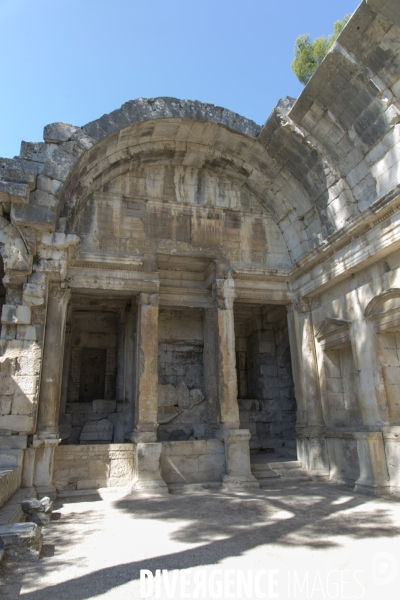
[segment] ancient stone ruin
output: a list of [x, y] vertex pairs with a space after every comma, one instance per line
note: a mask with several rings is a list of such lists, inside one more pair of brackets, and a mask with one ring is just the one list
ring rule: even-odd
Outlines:
[[267, 485], [268, 460], [261, 469], [254, 457], [269, 456], [279, 475], [296, 468], [305, 475], [348, 484], [364, 494], [400, 494], [400, 14], [397, 0], [364, 0], [299, 98], [280, 100], [263, 127], [221, 107], [172, 98], [138, 99], [82, 127], [57, 122], [44, 127], [44, 142], [22, 142], [20, 157], [0, 159], [1, 243], [0, 436], [0, 506], [6, 503], [20, 487], [39, 497], [76, 490], [121, 486], [133, 491], [168, 492], [168, 486], [200, 483], [234, 489]]

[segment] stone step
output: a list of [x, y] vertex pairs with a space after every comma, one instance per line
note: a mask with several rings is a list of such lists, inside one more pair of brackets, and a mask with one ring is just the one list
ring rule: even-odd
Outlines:
[[168, 487], [170, 494], [186, 494], [199, 493], [207, 491], [214, 491], [222, 489], [222, 482], [203, 482], [201, 483], [184, 483], [168, 484]]
[[43, 536], [41, 532], [41, 528], [34, 523], [10, 523], [12, 524], [0, 525], [0, 541], [6, 556], [12, 559], [36, 560], [39, 558], [43, 541]]
[[252, 474], [259, 480], [264, 480], [275, 477], [280, 477], [303, 480], [310, 479], [302, 467], [301, 461], [284, 461], [286, 460], [272, 462], [259, 460], [258, 462], [252, 462], [251, 467]]
[[[270, 487], [271, 483], [271, 477], [266, 478], [264, 477], [257, 477], [257, 482], [258, 480], [261, 489], [263, 488]], [[276, 479], [279, 479], [279, 476], [277, 475], [273, 477]]]
[[291, 461], [287, 460], [289, 461], [282, 461], [272, 462], [268, 463], [271, 468], [274, 469], [282, 469], [287, 470], [298, 469], [298, 468], [302, 469], [302, 462], [300, 461]]
[[27, 498], [36, 498], [36, 492], [34, 488], [22, 488], [17, 491], [0, 509], [0, 525], [5, 525], [25, 521], [25, 515], [22, 510], [21, 503]]
[[257, 471], [252, 470], [252, 474], [258, 479], [275, 478], [281, 476], [271, 469], [263, 469], [261, 470], [255, 470]]
[[103, 499], [108, 497], [115, 496], [119, 496], [123, 497], [129, 495], [131, 492], [131, 486], [116, 486], [114, 487], [90, 488], [57, 490], [57, 498], [64, 498], [86, 496], [96, 495]]
[[21, 467], [8, 468], [0, 466], [0, 508], [16, 493], [19, 488], [21, 484]]

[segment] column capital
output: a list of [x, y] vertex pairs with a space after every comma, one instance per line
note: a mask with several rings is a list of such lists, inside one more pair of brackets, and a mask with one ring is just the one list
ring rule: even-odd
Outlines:
[[160, 296], [159, 294], [148, 294], [143, 292], [142, 291], [137, 298], [137, 305], [154, 306], [159, 306]]
[[287, 305], [287, 308], [288, 312], [292, 312], [303, 313], [310, 312], [312, 299], [305, 296], [301, 297], [302, 296], [298, 296], [294, 298], [291, 304]]
[[56, 282], [52, 281], [49, 285], [49, 297], [58, 298], [64, 300], [68, 302], [71, 296], [71, 289], [69, 288], [63, 283]]
[[216, 279], [213, 285], [212, 289], [213, 297], [216, 303], [218, 309], [225, 310], [229, 310], [233, 309], [233, 305], [235, 297], [235, 286], [234, 281], [231, 277], [230, 279]]

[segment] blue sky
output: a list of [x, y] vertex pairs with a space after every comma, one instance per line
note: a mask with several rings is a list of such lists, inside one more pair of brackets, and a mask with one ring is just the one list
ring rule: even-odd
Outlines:
[[355, 10], [358, 0], [280, 0], [155, 0], [0, 0], [0, 54], [2, 58], [0, 114], [0, 156], [9, 157], [19, 154], [20, 141], [41, 141], [44, 125], [58, 120], [81, 126], [119, 107], [125, 102], [138, 97], [171, 96], [208, 102], [231, 109], [262, 124], [280, 98], [289, 95], [297, 98], [303, 87], [295, 78], [290, 69], [295, 38], [302, 33], [310, 33], [313, 38], [331, 33], [334, 21]]

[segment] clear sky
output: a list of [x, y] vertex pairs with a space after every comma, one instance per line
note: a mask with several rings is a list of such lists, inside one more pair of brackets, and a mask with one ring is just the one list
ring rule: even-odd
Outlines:
[[59, 120], [81, 126], [119, 107], [126, 101], [140, 97], [170, 96], [207, 102], [228, 108], [263, 124], [279, 99], [287, 95], [297, 97], [303, 88], [290, 70], [295, 38], [302, 33], [310, 33], [312, 38], [331, 33], [334, 21], [355, 10], [358, 0], [196, 0], [0, 0], [0, 47], [1, 65], [0, 156], [9, 157], [19, 154], [20, 141], [42, 141], [43, 126]]

